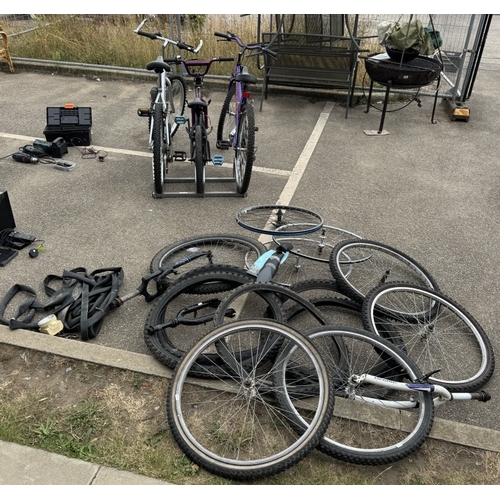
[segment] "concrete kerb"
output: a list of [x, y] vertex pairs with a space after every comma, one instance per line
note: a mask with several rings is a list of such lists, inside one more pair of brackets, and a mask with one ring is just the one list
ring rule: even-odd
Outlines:
[[[23, 348], [40, 351], [78, 360], [159, 377], [170, 378], [172, 373], [170, 369], [160, 363], [151, 356], [93, 344], [92, 343], [66, 339], [25, 330], [11, 330], [6, 326], [0, 325], [0, 344], [6, 344]], [[500, 431], [473, 426], [442, 419], [435, 418], [430, 437], [434, 439], [478, 449], [500, 453]]]

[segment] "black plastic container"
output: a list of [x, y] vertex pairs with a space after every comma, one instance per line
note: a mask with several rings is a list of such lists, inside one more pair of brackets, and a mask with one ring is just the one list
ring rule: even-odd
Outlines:
[[91, 145], [92, 112], [90, 107], [77, 107], [67, 105], [63, 107], [47, 107], [47, 125], [43, 131], [47, 141], [52, 142], [56, 139], [62, 137], [69, 146], [87, 146]]

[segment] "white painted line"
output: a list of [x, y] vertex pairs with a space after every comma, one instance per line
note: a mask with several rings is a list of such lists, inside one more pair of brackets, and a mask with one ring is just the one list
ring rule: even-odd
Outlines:
[[[153, 154], [150, 152], [143, 152], [131, 150], [104, 147], [95, 145], [92, 145], [92, 149], [105, 151], [109, 153], [116, 153], [150, 158]], [[253, 171], [273, 175], [277, 175], [287, 177], [291, 175], [290, 171], [260, 167], [253, 166]], [[32, 143], [36, 139], [44, 140], [46, 139], [35, 138], [27, 136], [4, 133], [0, 132], [0, 137], [2, 137], [20, 140], [26, 143]], [[232, 163], [224, 163], [221, 167], [233, 169]], [[187, 162], [178, 162], [181, 163], [189, 163]]]
[[290, 177], [281, 194], [279, 199], [276, 204], [285, 206], [289, 205], [292, 197], [296, 190], [302, 176], [308, 164], [314, 150], [317, 144], [331, 112], [333, 107], [333, 102], [326, 102], [325, 106], [307, 142], [290, 175]]
[[[151, 152], [142, 152], [130, 150], [111, 148], [98, 146], [96, 145], [92, 145], [92, 148], [96, 150], [103, 150], [109, 152], [138, 156], [149, 157], [153, 156]], [[4, 133], [0, 132], [0, 137], [2, 137], [21, 140], [30, 142], [30, 143], [34, 141], [33, 137]], [[44, 141], [47, 139], [35, 138], [35, 139], [39, 139]]]

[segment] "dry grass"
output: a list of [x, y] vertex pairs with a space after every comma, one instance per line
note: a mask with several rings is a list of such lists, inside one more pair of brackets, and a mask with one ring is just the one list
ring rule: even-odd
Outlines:
[[[161, 49], [161, 43], [133, 34], [142, 19], [142, 15], [46, 15], [30, 21], [10, 20], [2, 20], [3, 27], [10, 34], [23, 33], [11, 37], [11, 54], [17, 57], [134, 68], [144, 68], [147, 63], [157, 57]], [[257, 15], [243, 16], [201, 15], [193, 20], [186, 19], [179, 31], [175, 16], [159, 15], [145, 25], [144, 30], [152, 32], [160, 31], [163, 35], [175, 39], [182, 38], [186, 43], [197, 46], [201, 38], [205, 44], [196, 57], [207, 59], [214, 57], [236, 57], [239, 49], [235, 43], [222, 42], [212, 34], [216, 31], [225, 32], [229, 30], [235, 33], [246, 43], [256, 42], [258, 38]], [[248, 57], [245, 62], [250, 72], [259, 78], [263, 77], [263, 57]], [[229, 75], [233, 69], [230, 63], [212, 65], [210, 73], [216, 75]], [[380, 46], [372, 39], [364, 39], [361, 46], [371, 52], [380, 51]], [[261, 16], [261, 32], [270, 31], [271, 16]], [[300, 27], [303, 16], [296, 16], [293, 29], [298, 32], [306, 27]], [[361, 22], [357, 30], [360, 36], [365, 36], [369, 28]], [[357, 85], [362, 84], [362, 73], [358, 77]]]

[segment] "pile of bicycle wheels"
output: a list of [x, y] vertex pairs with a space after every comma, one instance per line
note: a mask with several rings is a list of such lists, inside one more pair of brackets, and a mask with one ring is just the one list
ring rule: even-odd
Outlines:
[[[487, 401], [490, 397], [482, 389], [494, 373], [494, 350], [484, 330], [465, 308], [441, 292], [435, 279], [414, 259], [395, 248], [325, 224], [319, 215], [294, 206], [257, 206], [240, 211], [235, 218], [240, 226], [259, 234], [259, 238], [229, 234], [202, 235], [173, 243], [159, 251], [150, 262], [153, 272], [190, 253], [210, 250], [213, 259], [209, 265], [192, 262], [174, 278], [157, 283], [163, 290], [147, 317], [144, 333], [145, 342], [154, 357], [173, 370], [167, 398], [168, 423], [178, 445], [191, 460], [212, 473], [235, 480], [256, 479], [279, 473], [301, 461], [313, 448], [335, 458], [362, 465], [380, 465], [399, 461], [419, 449], [431, 432], [435, 407], [454, 398]], [[258, 269], [277, 246], [286, 244], [289, 251], [269, 282], [256, 279]]]

